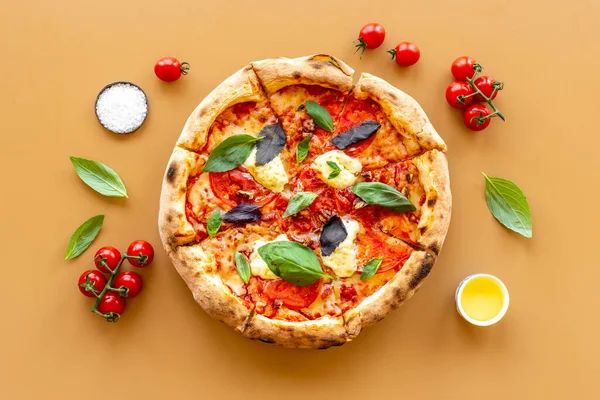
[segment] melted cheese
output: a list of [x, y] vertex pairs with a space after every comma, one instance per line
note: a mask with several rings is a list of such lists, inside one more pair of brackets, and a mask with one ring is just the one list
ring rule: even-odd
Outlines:
[[[343, 189], [353, 185], [357, 180], [362, 168], [360, 161], [350, 157], [340, 150], [334, 150], [323, 154], [316, 158], [311, 166], [316, 171], [319, 178], [328, 185], [338, 189]], [[328, 161], [336, 163], [341, 170], [340, 174], [332, 179], [327, 179], [333, 170], [327, 163]]]
[[288, 241], [287, 235], [283, 234], [273, 240], [269, 241], [257, 240], [254, 245], [253, 251], [250, 256], [250, 267], [252, 275], [259, 276], [264, 279], [277, 279], [277, 276], [272, 272], [264, 261], [260, 256], [257, 249], [267, 244], [278, 241]]
[[254, 148], [248, 158], [244, 163], [244, 165], [256, 180], [258, 182], [266, 188], [278, 193], [283, 191], [284, 187], [288, 182], [288, 177], [282, 162], [280, 155], [276, 157], [267, 164], [260, 166], [256, 166], [256, 148]]
[[348, 217], [343, 217], [342, 221], [347, 231], [348, 235], [333, 252], [331, 255], [322, 257], [323, 264], [332, 269], [337, 276], [342, 277], [348, 277], [354, 274], [358, 268], [357, 259], [357, 253], [355, 247], [355, 241], [361, 225], [356, 221]]

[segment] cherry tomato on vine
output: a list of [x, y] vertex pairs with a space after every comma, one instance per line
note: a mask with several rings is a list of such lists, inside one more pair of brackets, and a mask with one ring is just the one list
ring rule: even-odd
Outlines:
[[[493, 99], [497, 97], [498, 91], [494, 92], [494, 87], [495, 79], [489, 76], [479, 76], [474, 82], [478, 89], [487, 97]], [[475, 97], [475, 101], [479, 102], [483, 102], [486, 100], [480, 95], [478, 94], [473, 97]], [[493, 98], [491, 96], [493, 92]]]
[[467, 78], [472, 78], [475, 72], [474, 67], [476, 61], [472, 58], [467, 56], [463, 56], [458, 58], [453, 62], [451, 66], [451, 70], [452, 74], [456, 80], [461, 81], [466, 81]]
[[182, 63], [177, 59], [173, 57], [164, 57], [157, 61], [154, 67], [154, 71], [157, 77], [163, 81], [168, 82], [172, 82], [178, 80], [182, 74], [185, 75], [187, 74], [190, 67], [189, 63], [185, 62]]
[[413, 65], [419, 61], [420, 55], [420, 51], [418, 47], [413, 43], [409, 42], [402, 42], [393, 49], [386, 51], [391, 54], [393, 59], [395, 59], [396, 63], [402, 66], [409, 66]]
[[486, 106], [482, 104], [472, 104], [466, 108], [463, 114], [463, 121], [466, 126], [471, 130], [476, 131], [480, 131], [486, 128], [490, 124], [491, 120], [489, 117], [481, 122], [476, 119], [488, 116], [490, 113]]
[[128, 271], [117, 274], [112, 283], [112, 287], [119, 289], [119, 288], [124, 287], [128, 289], [127, 293], [126, 298], [132, 298], [137, 296], [141, 291], [143, 287], [143, 281], [140, 275], [133, 271]]
[[112, 313], [116, 313], [120, 315], [124, 312], [126, 303], [125, 298], [119, 296], [117, 292], [111, 291], [107, 291], [103, 297], [100, 301], [97, 309], [100, 313], [107, 314]]
[[384, 41], [386, 35], [385, 30], [381, 24], [375, 23], [368, 23], [360, 30], [358, 39], [359, 43], [356, 45], [357, 51], [362, 49], [361, 58], [366, 49], [375, 49], [381, 46]]
[[[88, 297], [94, 297], [102, 291], [106, 285], [107, 281], [106, 277], [100, 272], [95, 270], [86, 270], [80, 277], [78, 281], [78, 287], [82, 294]], [[88, 281], [92, 283], [92, 288], [97, 292], [96, 294], [80, 285], [85, 285]]]
[[464, 98], [462, 102], [459, 100], [459, 96], [467, 96], [472, 95], [474, 91], [472, 87], [469, 83], [460, 81], [455, 81], [450, 84], [447, 88], [445, 93], [446, 99], [449, 105], [455, 108], [461, 109], [467, 106], [473, 101], [473, 97], [468, 97]]
[[110, 246], [106, 246], [99, 249], [96, 253], [94, 257], [94, 262], [98, 270], [107, 273], [113, 272], [119, 263], [121, 258], [121, 254], [119, 250], [114, 247]]
[[146, 241], [142, 240], [136, 240], [130, 244], [127, 250], [127, 256], [141, 256], [145, 258], [144, 260], [128, 259], [129, 263], [137, 267], [145, 267], [151, 264], [153, 260], [154, 256], [154, 250], [151, 244]]

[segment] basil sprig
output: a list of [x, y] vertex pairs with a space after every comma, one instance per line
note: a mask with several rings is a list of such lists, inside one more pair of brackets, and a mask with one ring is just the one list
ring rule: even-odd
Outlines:
[[256, 137], [245, 134], [234, 135], [226, 139], [217, 146], [211, 153], [208, 158], [206, 163], [203, 168], [202, 172], [223, 172], [231, 170], [244, 163], [252, 151], [257, 142], [263, 139], [260, 137]]
[[251, 276], [251, 272], [249, 264], [245, 256], [238, 251], [235, 251], [235, 256], [236, 268], [238, 273], [240, 277], [245, 283], [249, 282]]
[[381, 257], [375, 257], [366, 263], [361, 274], [360, 279], [362, 280], [367, 279], [373, 276], [377, 271], [381, 265], [383, 258]]
[[318, 103], [308, 100], [305, 105], [308, 113], [315, 123], [318, 126], [330, 132], [333, 132], [333, 122], [332, 117], [326, 109], [321, 106]]
[[97, 215], [82, 223], [72, 235], [68, 244], [65, 255], [65, 260], [71, 259], [77, 257], [86, 250], [97, 236], [102, 226], [104, 219], [104, 215]]
[[71, 156], [70, 159], [78, 176], [90, 187], [102, 195], [110, 197], [128, 197], [126, 189], [123, 182], [117, 173], [112, 169], [106, 165], [100, 162]]
[[297, 145], [296, 150], [296, 159], [297, 163], [300, 163], [307, 157], [309, 149], [310, 136], [307, 136]]
[[336, 177], [341, 173], [341, 169], [335, 162], [331, 161], [326, 161], [327, 164], [332, 170], [327, 179], [332, 179]]
[[214, 237], [218, 232], [222, 223], [221, 211], [220, 209], [216, 209], [211, 215], [208, 220], [207, 223], [207, 231], [210, 238]]
[[509, 229], [522, 235], [527, 238], [532, 238], [532, 221], [530, 208], [527, 200], [521, 189], [514, 183], [506, 179], [495, 177], [489, 177], [483, 172], [486, 182], [486, 202], [490, 211], [497, 220], [503, 225]]
[[312, 284], [322, 278], [335, 279], [324, 273], [317, 257], [310, 248], [299, 243], [288, 241], [275, 241], [277, 242], [268, 243], [258, 248], [258, 253], [273, 273], [287, 282], [301, 286], [306, 286]]
[[379, 182], [360, 182], [352, 187], [352, 192], [361, 198], [365, 202], [370, 205], [378, 205], [398, 213], [402, 213], [415, 211], [416, 207], [402, 193], [390, 186]]
[[295, 194], [289, 201], [285, 211], [282, 218], [286, 218], [299, 212], [311, 205], [317, 197], [317, 194], [310, 192], [300, 192]]

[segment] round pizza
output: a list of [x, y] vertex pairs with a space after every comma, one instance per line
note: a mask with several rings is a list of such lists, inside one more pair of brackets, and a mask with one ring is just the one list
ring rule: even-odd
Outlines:
[[352, 68], [330, 55], [315, 55], [293, 59], [281, 58], [253, 62], [233, 74], [204, 99], [189, 117], [166, 169], [161, 196], [159, 226], [164, 247], [198, 303], [211, 315], [249, 338], [290, 347], [321, 348], [344, 344], [409, 299], [429, 274], [442, 247], [450, 221], [451, 199], [445, 144], [416, 100], [383, 80], [364, 72], [354, 84]]

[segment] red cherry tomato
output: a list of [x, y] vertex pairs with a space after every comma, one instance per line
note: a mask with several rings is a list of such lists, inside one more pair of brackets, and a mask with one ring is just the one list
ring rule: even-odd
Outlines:
[[133, 271], [126, 271], [118, 274], [114, 279], [111, 286], [118, 289], [124, 287], [128, 289], [127, 293], [126, 298], [132, 298], [137, 296], [141, 291], [143, 287], [143, 281], [140, 275]]
[[385, 30], [381, 24], [375, 23], [368, 23], [360, 30], [358, 38], [359, 42], [356, 46], [358, 51], [362, 49], [361, 57], [366, 49], [375, 49], [379, 47], [384, 42], [385, 36]]
[[[78, 286], [81, 293], [88, 297], [94, 297], [101, 292], [104, 288], [107, 282], [106, 278], [101, 272], [94, 270], [86, 270], [80, 277], [78, 281]], [[96, 292], [95, 294], [90, 290], [86, 290], [86, 288], [80, 285], [85, 285], [88, 280], [93, 283], [92, 287]]]
[[[474, 82], [475, 84], [484, 95], [489, 98], [491, 97], [493, 99], [497, 97], [498, 91], [494, 92], [494, 85], [495, 79], [489, 76], [479, 76]], [[478, 94], [474, 96], [476, 102], [483, 102], [486, 100], [480, 95]], [[493, 97], [492, 95], [493, 92]]]
[[136, 240], [130, 244], [127, 250], [127, 256], [145, 256], [145, 260], [128, 259], [129, 263], [134, 266], [139, 267], [145, 267], [151, 264], [153, 260], [154, 256], [154, 250], [151, 244], [146, 241], [142, 240]]
[[115, 270], [121, 258], [121, 254], [117, 248], [111, 246], [107, 246], [99, 249], [96, 253], [94, 257], [94, 261], [97, 269], [103, 272], [108, 273]]
[[322, 285], [322, 279], [312, 284], [305, 286], [299, 286], [280, 280], [271, 280], [264, 283], [263, 292], [270, 300], [279, 300], [290, 309], [297, 310], [308, 307], [311, 304], [317, 299]]
[[472, 58], [467, 56], [463, 56], [458, 58], [453, 62], [451, 66], [451, 70], [452, 74], [456, 80], [461, 81], [466, 81], [467, 78], [472, 78], [475, 72], [474, 67], [476, 61]]
[[393, 49], [387, 51], [392, 55], [392, 59], [395, 59], [396, 63], [402, 66], [410, 66], [416, 64], [420, 57], [420, 51], [418, 47], [414, 44], [410, 42], [402, 42]]
[[471, 95], [474, 91], [472, 87], [469, 83], [460, 81], [455, 81], [450, 84], [447, 88], [445, 93], [446, 99], [449, 105], [455, 108], [461, 109], [467, 106], [473, 101], [473, 97], [467, 97], [460, 101], [458, 96], [467, 96]]
[[484, 104], [473, 104], [466, 108], [463, 114], [463, 120], [466, 126], [470, 129], [474, 131], [480, 131], [486, 128], [490, 124], [491, 120], [490, 118], [486, 119], [482, 122], [476, 120], [476, 118], [485, 117], [491, 113], [489, 111]]
[[97, 310], [101, 313], [105, 314], [114, 313], [122, 315], [125, 309], [126, 302], [124, 298], [118, 295], [118, 293], [113, 291], [107, 291], [103, 297], [99, 302]]
[[157, 77], [163, 81], [167, 82], [171, 82], [175, 81], [180, 78], [181, 74], [186, 75], [189, 69], [189, 64], [186, 62], [180, 63], [180, 61], [175, 58], [171, 57], [164, 57], [157, 61], [154, 67], [154, 71]]

